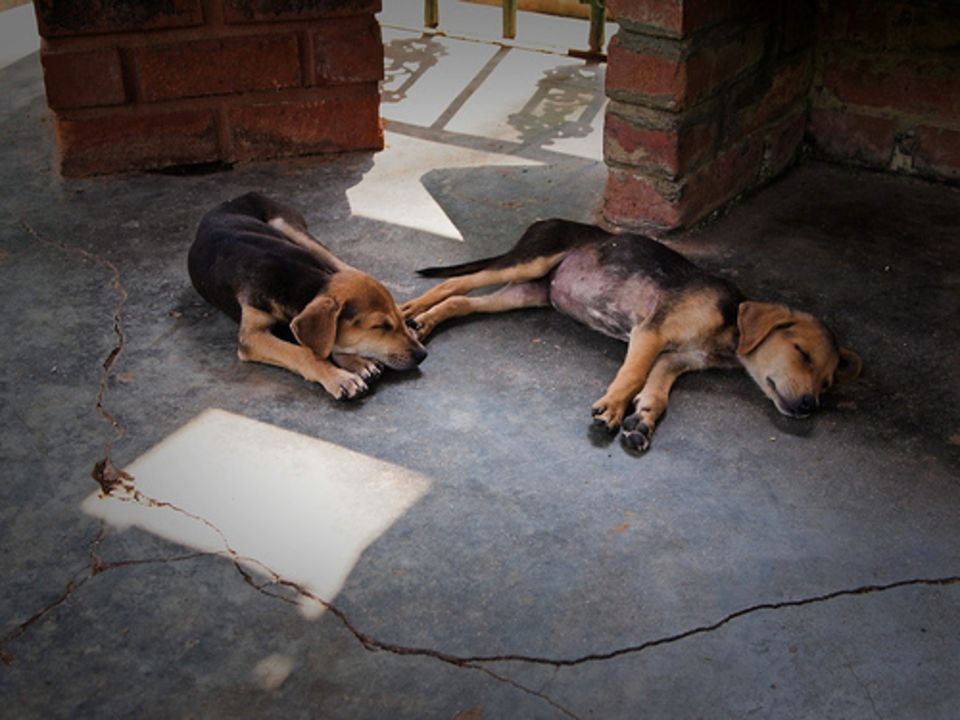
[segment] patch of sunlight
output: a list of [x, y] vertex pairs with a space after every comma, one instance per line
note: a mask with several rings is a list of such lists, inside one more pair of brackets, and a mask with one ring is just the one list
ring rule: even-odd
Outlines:
[[426, 128], [440, 121], [449, 107], [469, 88], [470, 84], [498, 52], [498, 46], [486, 44], [453, 41], [446, 38], [384, 29], [385, 71], [381, 97], [381, 111], [385, 120], [406, 123]]
[[374, 156], [374, 164], [360, 182], [347, 190], [347, 197], [354, 215], [422, 231], [462, 242], [464, 237], [420, 180], [427, 172], [449, 168], [466, 168], [490, 166], [531, 166], [542, 164], [511, 155], [470, 149], [443, 142], [437, 142], [386, 132], [386, 149]]
[[[428, 491], [429, 479], [409, 470], [320, 440], [213, 408], [202, 413], [125, 468], [135, 479], [136, 488], [146, 496], [178, 507], [195, 518], [171, 508], [151, 506], [93, 494], [82, 503], [83, 510], [117, 528], [135, 526], [180, 544], [205, 552], [224, 551], [224, 538], [238, 555], [258, 561], [286, 579], [299, 583], [320, 598], [332, 601], [364, 551]], [[323, 607], [306, 599], [300, 606], [306, 616], [321, 614]], [[256, 562], [245, 563], [252, 572], [263, 574]]]
[[0, 12], [0, 68], [5, 67], [40, 49], [40, 41], [35, 14], [32, 3], [16, 7]]
[[467, 98], [457, 114], [447, 123], [446, 128], [449, 132], [485, 137], [597, 161], [603, 160], [602, 131], [606, 101], [603, 82], [605, 66], [576, 59], [533, 53], [522, 53], [514, 51], [506, 55], [481, 85]]

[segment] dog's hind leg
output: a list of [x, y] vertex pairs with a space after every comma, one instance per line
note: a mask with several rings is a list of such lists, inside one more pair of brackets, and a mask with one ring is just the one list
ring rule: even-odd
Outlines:
[[649, 448], [652, 434], [658, 420], [666, 409], [671, 388], [678, 377], [688, 371], [699, 370], [707, 367], [705, 355], [697, 350], [689, 352], [667, 352], [660, 355], [654, 364], [641, 391], [634, 400], [634, 412], [622, 421], [622, 441], [627, 447], [638, 452], [644, 452]]
[[352, 269], [350, 265], [343, 261], [326, 248], [323, 244], [307, 231], [305, 224], [301, 227], [282, 216], [277, 216], [269, 219], [268, 224], [278, 230], [289, 240], [315, 256], [324, 264], [338, 271]]
[[604, 395], [592, 406], [592, 414], [596, 422], [605, 425], [611, 432], [618, 428], [634, 396], [643, 388], [651, 369], [664, 347], [664, 341], [658, 331], [641, 325], [634, 328], [631, 332], [627, 353], [624, 361]]
[[546, 306], [549, 302], [547, 282], [541, 280], [508, 285], [501, 289], [488, 295], [474, 296], [455, 295], [445, 299], [414, 318], [415, 328], [419, 339], [423, 339], [440, 323], [450, 319], [476, 313], [497, 313], [522, 308]]
[[282, 340], [274, 336], [269, 330], [277, 320], [268, 313], [243, 303], [239, 333], [238, 356], [242, 361], [263, 363], [285, 368], [299, 374], [307, 380], [320, 383], [329, 394], [338, 399], [351, 399], [366, 391], [368, 387], [362, 378], [354, 373], [337, 367], [328, 361], [317, 357], [309, 348]]
[[[470, 291], [484, 287], [509, 283], [518, 284], [544, 277], [566, 256], [567, 250], [550, 256], [540, 257], [515, 265], [503, 268], [481, 270], [470, 274], [447, 279], [432, 288], [422, 295], [401, 305], [401, 310], [406, 318], [418, 318], [433, 307], [451, 297], [464, 295]], [[487, 312], [498, 312], [497, 309]]]

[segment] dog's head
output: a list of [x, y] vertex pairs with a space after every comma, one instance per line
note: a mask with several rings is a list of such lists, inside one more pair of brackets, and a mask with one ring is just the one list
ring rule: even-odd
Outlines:
[[420, 364], [428, 353], [407, 326], [400, 311], [388, 290], [369, 274], [347, 269], [333, 275], [325, 294], [319, 295], [291, 321], [291, 331], [300, 344], [310, 348], [319, 357], [326, 358], [333, 352], [354, 354], [378, 361], [395, 370], [409, 370]]
[[860, 373], [862, 362], [858, 355], [848, 349], [839, 347], [831, 331], [813, 316], [781, 305], [755, 302], [742, 302], [738, 312], [739, 343], [737, 349], [738, 358], [751, 376], [782, 414], [795, 418], [805, 417], [818, 407], [821, 393], [834, 383], [854, 380]]

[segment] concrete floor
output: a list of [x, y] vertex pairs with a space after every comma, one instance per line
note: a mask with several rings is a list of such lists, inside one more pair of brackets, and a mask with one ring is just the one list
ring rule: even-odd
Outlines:
[[[370, 396], [352, 405], [339, 404], [288, 372], [236, 360], [234, 325], [202, 304], [186, 278], [185, 255], [202, 212], [226, 198], [258, 188], [302, 207], [315, 233], [348, 261], [377, 275], [403, 300], [429, 286], [411, 271], [426, 264], [464, 260], [505, 248], [534, 218], [594, 218], [606, 173], [599, 159], [603, 69], [555, 56], [392, 33], [387, 35], [389, 147], [380, 154], [250, 164], [211, 175], [138, 174], [74, 181], [58, 180], [36, 55], [0, 71], [0, 297], [6, 341], [0, 347], [0, 705], [6, 718], [283, 718], [956, 718], [960, 700], [960, 383], [957, 371], [960, 298], [960, 192], [949, 187], [807, 162], [702, 230], [671, 239], [673, 246], [734, 279], [751, 295], [795, 304], [824, 317], [866, 362], [862, 380], [836, 391], [812, 421], [783, 420], [743, 373], [713, 372], [682, 378], [649, 454], [639, 459], [591, 434], [589, 411], [620, 363], [624, 347], [547, 310], [464, 320], [433, 336], [421, 372], [388, 375]], [[139, 494], [100, 499], [90, 470], [106, 454], [133, 474]]]

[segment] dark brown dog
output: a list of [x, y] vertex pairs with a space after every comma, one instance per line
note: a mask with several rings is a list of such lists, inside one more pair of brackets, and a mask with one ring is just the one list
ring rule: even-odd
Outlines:
[[426, 356], [426, 351], [408, 327], [390, 293], [377, 280], [340, 260], [308, 233], [306, 222], [298, 211], [254, 192], [219, 205], [203, 217], [187, 258], [191, 280], [201, 296], [239, 323], [239, 359], [281, 366], [323, 386], [335, 398], [346, 399], [358, 396], [381, 374], [381, 364], [397, 370], [414, 369]]
[[[831, 331], [811, 315], [780, 305], [747, 300], [732, 283], [704, 272], [677, 253], [647, 237], [630, 234], [613, 235], [597, 227], [561, 220], [535, 222], [512, 249], [503, 255], [456, 266], [422, 269], [421, 276], [451, 277], [402, 307], [403, 314], [416, 323], [421, 341], [443, 320], [478, 312], [490, 313], [549, 304], [596, 330], [629, 343], [625, 361], [604, 395], [592, 406], [595, 419], [613, 432], [622, 427], [624, 441], [631, 449], [646, 451], [658, 418], [665, 411], [672, 383], [684, 372], [714, 367], [744, 367], [781, 413], [790, 417], [805, 417], [818, 407], [820, 394], [834, 382], [856, 379], [862, 365], [858, 355], [838, 345]], [[505, 283], [506, 287], [490, 295], [469, 297], [464, 294], [479, 287]]]

